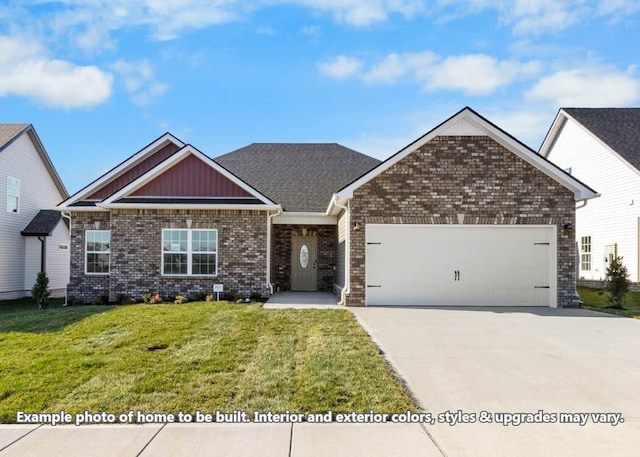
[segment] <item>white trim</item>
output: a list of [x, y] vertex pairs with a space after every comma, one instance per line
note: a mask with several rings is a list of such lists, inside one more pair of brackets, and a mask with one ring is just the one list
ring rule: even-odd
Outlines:
[[[248, 204], [240, 205], [231, 205], [227, 204], [223, 205], [213, 204], [159, 204], [147, 203], [143, 204], [129, 203], [114, 203], [108, 205], [100, 204], [94, 209], [89, 209], [80, 210], [85, 212], [118, 209], [153, 209], [176, 210], [180, 209], [197, 210], [248, 210], [265, 211], [276, 210], [281, 207], [278, 205], [252, 205]], [[67, 208], [68, 211], [79, 211], [78, 209], [72, 208]]]
[[438, 136], [444, 134], [461, 121], [465, 121], [485, 131], [488, 136], [525, 161], [573, 192], [576, 200], [595, 198], [599, 195], [580, 182], [562, 172], [540, 156], [468, 108], [464, 109], [400, 151], [396, 154], [345, 188], [338, 192], [337, 197], [352, 198], [354, 191], [384, 172], [413, 152]]
[[[183, 160], [192, 155], [199, 159], [229, 180], [268, 206], [276, 204], [263, 195], [219, 165], [214, 161], [190, 145], [186, 145], [169, 158], [164, 161], [142, 175], [103, 201], [100, 205], [104, 207], [114, 207], [115, 202], [120, 199], [126, 197], [150, 182]], [[141, 207], [140, 205], [132, 204], [123, 204], [130, 206]], [[185, 206], [173, 204], [183, 209]]]
[[[84, 243], [84, 274], [88, 276], [110, 276], [111, 267], [110, 269], [111, 254], [110, 248], [111, 242], [111, 229], [92, 229], [90, 230], [85, 230]], [[109, 233], [109, 251], [88, 251], [87, 248], [88, 239], [87, 234], [91, 232], [93, 233], [98, 232], [105, 232]], [[99, 254], [109, 254], [109, 259], [108, 272], [88, 272], [87, 268], [88, 262], [88, 253]]]
[[118, 177], [128, 170], [160, 149], [170, 143], [174, 144], [180, 148], [185, 147], [184, 143], [169, 133], [166, 133], [119, 165], [99, 178], [95, 181], [61, 203], [57, 208], [71, 209], [70, 205], [76, 202], [81, 201], [86, 197], [94, 193], [110, 181]]
[[[186, 278], [212, 278], [218, 276], [219, 244], [219, 230], [216, 228], [199, 228], [195, 229], [183, 228], [163, 228], [161, 235], [161, 260], [161, 276], [165, 277]], [[192, 234], [197, 231], [202, 232], [206, 231], [208, 232], [212, 231], [216, 232], [216, 246], [215, 257], [216, 261], [214, 274], [195, 274], [191, 273], [193, 268], [192, 261], [192, 257], [194, 253], [192, 250]], [[187, 231], [187, 251], [172, 251], [164, 252], [164, 234], [169, 231]], [[164, 269], [164, 254], [174, 254], [172, 253], [187, 254], [187, 274], [181, 274], [171, 273], [165, 274]], [[195, 253], [209, 254], [214, 254], [210, 251], [196, 251]]]
[[288, 225], [337, 225], [337, 216], [326, 215], [325, 213], [313, 212], [284, 212], [273, 218], [273, 223], [279, 225], [287, 224]]

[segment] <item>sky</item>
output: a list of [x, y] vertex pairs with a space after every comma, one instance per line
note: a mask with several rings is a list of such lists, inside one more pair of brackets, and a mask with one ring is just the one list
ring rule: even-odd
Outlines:
[[560, 107], [623, 107], [640, 106], [640, 0], [155, 0], [0, 0], [0, 123], [32, 123], [70, 193], [74, 193], [167, 131], [213, 158], [254, 142], [335, 142], [381, 159], [387, 158], [467, 105], [537, 151]]

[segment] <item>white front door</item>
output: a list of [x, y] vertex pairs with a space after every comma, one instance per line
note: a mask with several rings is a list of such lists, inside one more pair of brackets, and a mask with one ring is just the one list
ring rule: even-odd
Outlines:
[[313, 291], [317, 290], [317, 264], [316, 260], [317, 250], [317, 238], [314, 236], [292, 236], [292, 249], [291, 264], [292, 268], [291, 285], [291, 290], [308, 291]]

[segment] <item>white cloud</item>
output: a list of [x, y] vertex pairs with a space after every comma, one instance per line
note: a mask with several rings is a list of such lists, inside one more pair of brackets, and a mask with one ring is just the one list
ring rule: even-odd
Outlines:
[[627, 106], [637, 103], [640, 99], [640, 80], [633, 77], [634, 67], [630, 67], [627, 72], [620, 72], [614, 69], [601, 67], [592, 65], [574, 69], [562, 70], [541, 79], [531, 90], [527, 92], [526, 97], [531, 100], [546, 100], [554, 103], [559, 107], [604, 107]]
[[329, 60], [327, 60], [319, 64], [318, 67], [321, 73], [332, 78], [339, 79], [347, 79], [357, 74], [363, 64], [362, 61], [356, 58], [342, 55]]
[[118, 60], [112, 66], [114, 71], [123, 77], [126, 89], [131, 95], [131, 99], [133, 103], [141, 107], [145, 107], [165, 93], [168, 88], [167, 84], [155, 82], [154, 71], [150, 63], [146, 60], [135, 62], [129, 62], [122, 60]]
[[540, 65], [536, 62], [521, 62], [510, 60], [500, 60], [485, 54], [473, 54], [448, 57], [444, 58], [430, 51], [415, 53], [389, 54], [365, 71], [359, 72], [364, 65], [361, 60], [352, 57], [340, 56], [320, 66], [322, 72], [337, 79], [359, 76], [366, 82], [372, 84], [394, 84], [404, 77], [409, 78], [427, 91], [449, 90], [462, 92], [471, 95], [487, 95], [504, 86], [510, 85], [519, 78], [528, 78], [537, 74]]
[[424, 2], [420, 0], [279, 0], [278, 3], [288, 4], [296, 4], [302, 6], [308, 7], [331, 14], [337, 22], [345, 23], [357, 27], [366, 26], [387, 20], [391, 14], [400, 14], [406, 17], [411, 17], [425, 10]]
[[31, 38], [0, 36], [0, 96], [6, 96], [13, 95], [27, 97], [49, 107], [70, 109], [75, 108], [89, 107], [101, 104], [111, 96], [112, 90], [112, 75], [99, 69], [95, 66], [80, 66], [68, 61], [51, 58], [43, 48]]

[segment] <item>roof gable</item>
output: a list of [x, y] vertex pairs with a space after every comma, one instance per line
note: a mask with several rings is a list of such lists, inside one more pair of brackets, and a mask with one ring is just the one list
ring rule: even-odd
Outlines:
[[216, 158], [215, 161], [231, 171], [245, 181], [249, 183], [262, 193], [281, 205], [286, 212], [325, 212], [327, 205], [336, 191], [357, 177], [379, 164], [379, 160], [365, 155], [335, 143], [255, 143]]
[[468, 107], [466, 107], [395, 154], [339, 191], [336, 195], [337, 198], [351, 198], [355, 190], [390, 168], [398, 162], [436, 137], [441, 136], [487, 136], [503, 146], [508, 150], [573, 192], [576, 200], [594, 198], [598, 195], [595, 191], [571, 176], [544, 158], [512, 136], [495, 125]]
[[211, 166], [209, 166], [193, 154], [189, 154], [182, 160], [172, 166], [146, 184], [129, 195], [133, 196], [198, 197], [251, 197], [252, 195]]
[[62, 216], [60, 212], [56, 210], [40, 210], [21, 233], [24, 236], [50, 236], [55, 228], [62, 219]]
[[0, 124], [0, 154], [23, 134], [27, 134], [34, 147], [39, 155], [56, 187], [62, 196], [66, 198], [69, 195], [48, 154], [34, 128], [32, 124]]
[[200, 208], [211, 208], [215, 205], [264, 205], [275, 206], [273, 202], [224, 168], [190, 145], [186, 145], [174, 154], [101, 202], [96, 205], [101, 208], [136, 207], [158, 207], [162, 206]]
[[[93, 206], [95, 202], [105, 199], [140, 177], [154, 167], [174, 154], [186, 145], [168, 132], [161, 136], [122, 162], [63, 202], [58, 206], [65, 208], [72, 206]], [[88, 204], [83, 201], [89, 200], [94, 202]]]
[[557, 138], [560, 134], [563, 126], [567, 119], [572, 119], [581, 126], [601, 143], [638, 172], [640, 172], [640, 108], [561, 108], [558, 113], [540, 149], [540, 154], [548, 157]]

